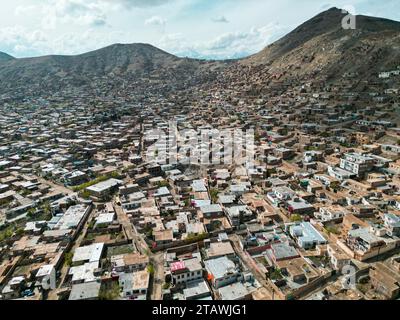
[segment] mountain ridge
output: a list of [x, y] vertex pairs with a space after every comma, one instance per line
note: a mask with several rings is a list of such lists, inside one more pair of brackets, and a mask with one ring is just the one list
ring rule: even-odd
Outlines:
[[[308, 20], [280, 39], [279, 39], [265, 48], [261, 51], [247, 58], [250, 59], [261, 55], [271, 48], [275, 50], [271, 54], [273, 58], [279, 55], [283, 55], [312, 39], [321, 35], [334, 32], [340, 35], [345, 35], [354, 31], [357, 32], [382, 32], [387, 30], [400, 31], [400, 22], [388, 19], [359, 15], [355, 15], [356, 26], [356, 30], [344, 30], [342, 26], [342, 20], [348, 13], [341, 9], [334, 7], [322, 12]], [[300, 34], [299, 39], [295, 37]]]
[[[146, 48], [158, 51], [161, 53], [183, 59], [210, 61], [243, 60], [249, 58], [260, 53], [260, 52], [242, 58], [234, 59], [215, 59], [209, 60], [198, 58], [180, 57], [161, 49], [149, 43], [115, 43], [107, 46], [86, 52], [72, 55], [52, 54], [35, 57], [30, 57], [16, 58], [4, 52], [0, 52], [0, 60], [3, 55], [7, 56], [13, 60], [35, 59], [49, 57], [78, 57], [100, 52], [114, 48], [133, 47], [142, 48]], [[342, 26], [337, 22], [340, 22], [342, 18], [348, 14], [342, 9], [335, 7], [329, 9], [318, 14], [300, 25], [286, 35], [261, 50], [261, 52], [271, 46], [286, 39], [291, 34], [300, 32], [311, 24], [315, 23], [315, 20], [321, 20], [325, 26], [328, 25], [334, 21], [335, 25], [330, 27], [338, 29]], [[388, 28], [390, 27], [400, 32], [400, 22], [385, 18], [361, 15], [356, 15], [357, 23], [357, 28], [368, 29], [375, 25], [375, 29], [371, 30], [377, 32], [376, 28], [380, 26], [382, 32], [382, 26]], [[314, 37], [318, 35], [318, 33], [313, 33]], [[324, 28], [323, 31], [326, 32], [328, 28]]]
[[6, 53], [2, 52], [0, 52], [0, 62], [4, 62], [16, 59], [17, 58], [15, 58], [12, 56]]
[[5, 54], [0, 66], [0, 91], [11, 92], [14, 88], [43, 87], [49, 90], [62, 84], [75, 86], [90, 85], [94, 79], [112, 76], [131, 81], [158, 81], [161, 85], [168, 84], [171, 88], [184, 87], [183, 84], [194, 85], [215, 81], [218, 76], [222, 77], [221, 83], [228, 84], [243, 66], [250, 68], [246, 77], [248, 86], [258, 81], [259, 73], [263, 73], [261, 82], [268, 84], [271, 73], [281, 73], [283, 80], [293, 77], [308, 77], [312, 74], [334, 80], [346, 72], [356, 72], [366, 76], [396, 62], [400, 59], [398, 48], [400, 41], [400, 22], [387, 19], [364, 16], [356, 16], [356, 30], [346, 30], [342, 29], [342, 19], [348, 14], [337, 8], [332, 8], [311, 18], [280, 39], [257, 53], [246, 58], [216, 61], [186, 58], [181, 58], [146, 43], [126, 44], [119, 43], [78, 55], [50, 55], [39, 57], [17, 59]]

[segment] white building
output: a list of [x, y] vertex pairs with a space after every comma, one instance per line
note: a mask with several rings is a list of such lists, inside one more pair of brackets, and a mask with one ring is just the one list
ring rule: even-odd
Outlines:
[[114, 220], [115, 214], [114, 212], [106, 212], [108, 213], [103, 213], [99, 214], [99, 216], [95, 218], [95, 228], [98, 228], [107, 227], [107, 226], [112, 224]]
[[341, 159], [340, 168], [345, 169], [343, 170], [349, 171], [357, 175], [358, 176], [360, 176], [369, 171], [374, 167], [374, 158], [355, 153], [350, 153], [348, 154], [347, 154]]
[[304, 249], [309, 249], [313, 248], [317, 245], [322, 245], [327, 243], [327, 240], [308, 222], [302, 222], [301, 224], [295, 225], [290, 226], [290, 235], [297, 240], [299, 246]]
[[88, 262], [90, 263], [93, 262], [98, 262], [102, 259], [101, 258], [104, 248], [104, 243], [96, 243], [91, 245], [77, 248], [75, 251], [72, 261], [74, 266], [75, 265], [81, 265]]
[[326, 207], [321, 207], [319, 211], [320, 212], [315, 213], [315, 217], [320, 220], [325, 221], [329, 221], [341, 218], [348, 214], [348, 211], [344, 208], [340, 206], [330, 206]]
[[239, 269], [238, 269], [233, 261], [224, 256], [219, 258], [208, 260], [204, 262], [209, 278], [210, 277], [213, 287], [216, 289], [223, 287], [241, 280], [242, 275]]
[[330, 261], [335, 270], [342, 270], [343, 266], [350, 265], [351, 261], [351, 259], [337, 246], [333, 244], [329, 244], [327, 247], [327, 253], [330, 259]]
[[142, 270], [132, 273], [126, 273], [120, 274], [119, 278], [119, 282], [121, 289], [121, 294], [123, 298], [134, 299], [140, 299], [145, 300], [147, 295], [149, 285], [150, 275], [147, 270]]
[[56, 270], [54, 265], [43, 265], [39, 270], [36, 275], [36, 284], [37, 286], [41, 286], [43, 290], [54, 290], [56, 287]]
[[191, 258], [193, 259], [182, 260], [184, 261], [173, 262], [171, 265], [171, 272], [173, 284], [178, 285], [185, 285], [189, 282], [199, 280], [203, 278], [203, 269], [198, 258]]

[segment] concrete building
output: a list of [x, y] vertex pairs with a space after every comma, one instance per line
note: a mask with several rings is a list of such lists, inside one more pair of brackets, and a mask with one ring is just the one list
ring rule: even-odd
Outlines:
[[88, 191], [94, 196], [100, 199], [106, 199], [115, 191], [117, 191], [119, 186], [123, 185], [123, 181], [115, 179], [110, 179], [105, 181], [104, 181], [94, 185], [87, 188], [85, 189]]
[[75, 266], [84, 264], [85, 263], [99, 262], [101, 259], [103, 253], [104, 247], [104, 243], [96, 243], [91, 245], [77, 248], [75, 251], [72, 261]]
[[180, 261], [171, 263], [171, 270], [172, 280], [173, 284], [178, 285], [185, 285], [189, 282], [199, 280], [203, 278], [203, 269], [200, 262], [198, 258], [194, 258], [190, 259]]
[[72, 289], [69, 298], [69, 300], [98, 300], [100, 291], [101, 284], [98, 282], [89, 282], [91, 283], [86, 283], [76, 284], [72, 286]]
[[222, 287], [236, 282], [242, 278], [242, 274], [241, 273], [233, 261], [228, 259], [227, 257], [220, 257], [220, 258], [208, 260], [204, 262], [206, 270], [214, 288], [218, 289]]
[[350, 154], [345, 154], [344, 158], [342, 158], [340, 164], [340, 168], [345, 169], [343, 170], [349, 171], [355, 174], [359, 177], [361, 177], [366, 173], [370, 171], [374, 166], [374, 158], [355, 153], [348, 153]]
[[400, 295], [400, 276], [399, 271], [392, 268], [383, 263], [379, 262], [375, 266], [371, 268], [369, 274], [371, 281], [372, 286], [375, 291], [383, 295], [388, 299], [397, 299]]
[[124, 273], [120, 274], [119, 279], [119, 284], [121, 288], [121, 294], [123, 298], [133, 299], [139, 299], [144, 300], [146, 299], [149, 285], [150, 275], [147, 270], [143, 270], [130, 273]]
[[317, 245], [326, 244], [327, 240], [308, 222], [303, 222], [297, 225], [290, 226], [290, 234], [297, 242], [300, 247], [304, 249], [309, 249], [313, 248]]
[[211, 293], [211, 291], [206, 281], [204, 280], [200, 280], [198, 281], [194, 281], [187, 283], [186, 287], [183, 291], [183, 293], [185, 300], [212, 300]]
[[56, 270], [54, 265], [45, 265], [40, 268], [36, 274], [35, 279], [36, 277], [36, 286], [40, 286], [43, 290], [54, 290], [56, 287]]

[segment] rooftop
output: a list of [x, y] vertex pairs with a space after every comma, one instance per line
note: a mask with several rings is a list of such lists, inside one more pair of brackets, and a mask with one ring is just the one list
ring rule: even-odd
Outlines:
[[69, 300], [85, 300], [94, 299], [98, 298], [98, 297], [100, 290], [101, 284], [97, 282], [89, 282], [91, 283], [87, 283], [77, 284], [73, 285], [72, 288], [69, 298]]
[[213, 275], [213, 277], [217, 279], [220, 278], [224, 277], [229, 274], [233, 274], [238, 272], [238, 271], [234, 262], [227, 258], [228, 257], [223, 256], [215, 259], [211, 259], [204, 262], [205, 266], [206, 269], [208, 273]]
[[86, 189], [92, 192], [101, 193], [108, 190], [112, 188], [123, 184], [123, 181], [115, 179], [111, 179], [104, 181], [89, 187]]
[[218, 289], [218, 292], [221, 298], [221, 300], [226, 300], [230, 301], [235, 300], [240, 300], [244, 299], [248, 294], [249, 296], [249, 292], [248, 290], [244, 284], [240, 282], [237, 282], [232, 284]]
[[207, 284], [205, 280], [201, 280], [199, 281], [191, 282], [187, 283], [186, 287], [183, 291], [185, 299], [188, 300], [192, 298], [200, 297], [204, 296], [208, 296], [211, 294], [210, 289]]
[[100, 261], [103, 251], [104, 247], [104, 243], [96, 243], [91, 245], [77, 248], [75, 251], [72, 262], [82, 262], [80, 261], [96, 262]]
[[292, 226], [291, 227], [291, 233], [295, 235], [300, 240], [303, 242], [312, 242], [316, 241], [321, 242], [326, 242], [326, 239], [308, 222], [303, 222], [298, 225]]

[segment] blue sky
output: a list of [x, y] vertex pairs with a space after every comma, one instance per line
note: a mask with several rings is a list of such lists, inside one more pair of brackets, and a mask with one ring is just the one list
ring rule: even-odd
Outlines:
[[400, 21], [400, 0], [394, 0], [257, 0], [11, 0], [3, 0], [0, 15], [0, 50], [17, 57], [24, 57], [51, 54], [79, 54], [115, 43], [131, 43], [142, 42], [152, 44], [171, 53], [183, 56], [220, 59], [242, 57], [255, 53], [293, 29], [298, 25], [322, 11], [334, 6], [354, 10], [356, 14], [363, 14], [383, 17]]

